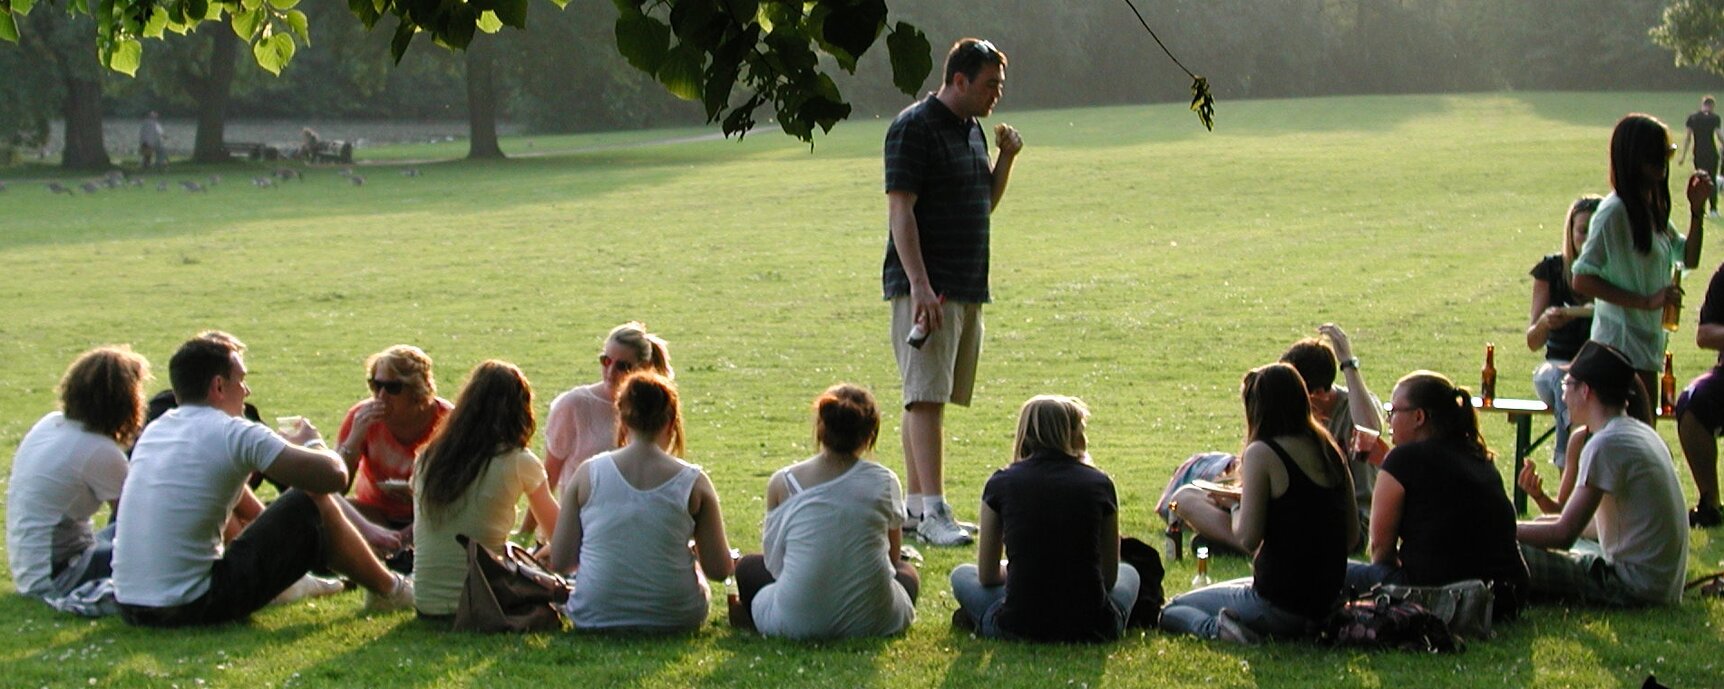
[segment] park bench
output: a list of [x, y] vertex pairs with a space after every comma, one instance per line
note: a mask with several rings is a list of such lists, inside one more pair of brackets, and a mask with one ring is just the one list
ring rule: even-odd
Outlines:
[[317, 163], [332, 163], [352, 164], [353, 143], [349, 141], [330, 140], [332, 141], [320, 141], [313, 145], [309, 151], [302, 150], [299, 155], [308, 162]]
[[223, 142], [223, 148], [230, 156], [241, 155], [252, 161], [265, 160], [277, 160], [280, 156], [280, 151], [275, 147], [267, 144], [256, 142]]

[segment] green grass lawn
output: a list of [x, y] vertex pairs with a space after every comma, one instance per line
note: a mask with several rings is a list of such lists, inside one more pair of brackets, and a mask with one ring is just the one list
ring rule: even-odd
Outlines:
[[[300, 412], [328, 431], [364, 392], [363, 357], [398, 341], [421, 345], [436, 359], [444, 396], [454, 397], [467, 369], [492, 356], [519, 363], [537, 386], [540, 414], [558, 391], [596, 379], [600, 339], [613, 324], [639, 318], [668, 339], [686, 405], [690, 459], [707, 467], [724, 499], [732, 542], [757, 549], [766, 476], [811, 452], [808, 401], [833, 381], [865, 383], [893, 410], [898, 397], [878, 276], [886, 232], [879, 151], [885, 121], [856, 121], [809, 148], [766, 128], [744, 140], [619, 147], [655, 136], [544, 137], [534, 148], [577, 152], [499, 162], [417, 164], [423, 176], [406, 178], [389, 165], [361, 166], [363, 188], [322, 167], [274, 191], [245, 184], [259, 170], [231, 168], [208, 194], [123, 190], [70, 198], [15, 182], [0, 203], [0, 447], [10, 448], [53, 403], [57, 379], [76, 352], [101, 343], [127, 342], [156, 362], [159, 387], [176, 344], [202, 328], [225, 328], [248, 342], [254, 400], [267, 416]], [[1401, 373], [1429, 367], [1476, 386], [1484, 343], [1497, 342], [1501, 397], [1530, 397], [1535, 354], [1521, 346], [1535, 260], [1559, 247], [1562, 214], [1576, 194], [1605, 191], [1609, 128], [1626, 111], [1649, 111], [1680, 127], [1693, 93], [1369, 97], [1222, 103], [1213, 135], [1179, 105], [1029, 112], [996, 113], [1023, 131], [1027, 146], [994, 222], [994, 294], [975, 406], [948, 411], [948, 495], [970, 516], [987, 475], [1005, 462], [1018, 404], [1038, 392], [1079, 395], [1092, 406], [1091, 451], [1119, 486], [1122, 530], [1160, 543], [1153, 503], [1175, 464], [1197, 450], [1238, 448], [1243, 430], [1238, 379], [1326, 320], [1350, 331], [1369, 383], [1384, 397]], [[362, 617], [358, 593], [262, 612], [248, 625], [167, 634], [66, 617], [17, 596], [0, 596], [0, 686], [794, 686], [1635, 687], [1649, 671], [1676, 687], [1718, 686], [1724, 604], [1691, 599], [1678, 609], [1606, 613], [1544, 606], [1462, 655], [1361, 654], [1300, 645], [1245, 649], [1147, 633], [1104, 648], [1038, 647], [977, 640], [949, 628], [948, 572], [974, 550], [928, 550], [918, 622], [904, 638], [819, 645], [773, 642], [728, 630], [716, 606], [709, 627], [693, 637], [480, 636], [440, 634], [403, 614]], [[1713, 360], [1694, 346], [1692, 320], [1724, 241], [1712, 235], [1672, 350], [1683, 382]], [[1712, 533], [1694, 532], [1690, 575], [1724, 568], [1724, 548]], [[362, 151], [382, 161], [458, 156], [445, 145]], [[888, 413], [878, 460], [901, 472], [896, 413]], [[1511, 426], [1493, 415], [1484, 424], [1499, 454], [1512, 450]], [[1169, 593], [1188, 588], [1190, 561], [1170, 566]], [[1217, 578], [1246, 573], [1244, 559], [1222, 558]], [[206, 178], [212, 170], [174, 170], [165, 179]], [[44, 171], [0, 170], [0, 178], [42, 176]]]

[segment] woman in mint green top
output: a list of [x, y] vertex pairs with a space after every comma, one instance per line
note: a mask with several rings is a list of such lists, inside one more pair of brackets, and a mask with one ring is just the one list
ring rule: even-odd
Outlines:
[[1688, 176], [1686, 192], [1692, 212], [1688, 236], [1682, 236], [1670, 222], [1669, 159], [1674, 152], [1667, 126], [1649, 115], [1630, 114], [1618, 122], [1610, 144], [1610, 178], [1614, 191], [1600, 205], [1591, 222], [1588, 237], [1572, 267], [1574, 290], [1598, 300], [1590, 338], [1620, 348], [1640, 373], [1647, 390], [1656, 389], [1656, 377], [1667, 338], [1661, 326], [1663, 306], [1670, 301], [1680, 302], [1681, 291], [1671, 285], [1672, 267], [1679, 261], [1691, 267], [1699, 262], [1702, 242], [1704, 205], [1710, 197], [1713, 184], [1708, 174]]

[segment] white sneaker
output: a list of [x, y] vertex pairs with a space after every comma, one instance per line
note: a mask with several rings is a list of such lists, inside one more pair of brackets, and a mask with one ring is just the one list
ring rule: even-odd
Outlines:
[[342, 592], [345, 588], [343, 582], [337, 579], [329, 579], [318, 577], [308, 573], [291, 585], [272, 600], [271, 605], [278, 605], [290, 603], [303, 599], [331, 595]]
[[949, 507], [943, 506], [936, 511], [925, 511], [923, 518], [917, 529], [917, 533], [923, 541], [936, 546], [955, 546], [968, 545], [973, 542], [973, 536], [959, 525], [952, 515]]
[[409, 609], [413, 608], [415, 603], [413, 579], [397, 573], [393, 575], [395, 582], [393, 589], [387, 594], [380, 594], [368, 590], [364, 607], [365, 612], [386, 612]]

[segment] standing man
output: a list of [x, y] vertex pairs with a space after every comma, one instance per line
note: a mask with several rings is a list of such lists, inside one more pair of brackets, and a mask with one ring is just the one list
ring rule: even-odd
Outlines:
[[139, 133], [139, 149], [141, 160], [141, 168], [146, 171], [154, 167], [158, 169], [166, 169], [166, 156], [162, 149], [164, 131], [156, 111], [150, 111], [141, 125]]
[[[1720, 116], [1714, 113], [1715, 101], [1714, 96], [1708, 95], [1702, 98], [1700, 111], [1689, 116], [1686, 121], [1686, 132], [1678, 162], [1679, 166], [1686, 160], [1691, 143], [1693, 144], [1694, 160], [1694, 169], [1706, 171], [1714, 181], [1719, 171]], [[1710, 201], [1710, 212], [1712, 217], [1719, 217], [1717, 187], [1714, 185]]]
[[[199, 626], [241, 620], [271, 602], [311, 570], [325, 567], [350, 577], [368, 590], [367, 609], [400, 610], [413, 606], [413, 581], [389, 571], [373, 554], [338, 503], [349, 478], [345, 463], [308, 423], [301, 423], [289, 439], [241, 416], [248, 394], [242, 344], [227, 333], [209, 332], [185, 342], [170, 360], [170, 377], [180, 405], [150, 424], [136, 442], [118, 513], [112, 576], [122, 617], [128, 624], [157, 627]], [[223, 548], [223, 528], [233, 507], [246, 494], [245, 481], [256, 470], [291, 487]]]
[[[1684, 517], [1682, 494], [1668, 447], [1652, 427], [1626, 413], [1631, 403], [1643, 408], [1647, 398], [1634, 367], [1620, 350], [1596, 341], [1586, 342], [1567, 367], [1561, 388], [1574, 424], [1592, 429], [1592, 436], [1581, 451], [1576, 486], [1559, 517], [1519, 523], [1516, 535], [1530, 573], [1533, 598], [1564, 599], [1606, 606], [1677, 605], [1681, 601], [1687, 564], [1688, 532]], [[1581, 534], [1590, 522], [1596, 527], [1598, 542], [1581, 541]]]
[[989, 301], [989, 216], [1001, 200], [1022, 141], [1015, 129], [1001, 123], [995, 129], [999, 159], [990, 160], [986, 135], [977, 119], [989, 115], [1004, 91], [1007, 57], [988, 41], [964, 37], [948, 52], [941, 89], [899, 113], [887, 131], [884, 150], [890, 233], [883, 268], [883, 291], [892, 308], [891, 336], [903, 386], [905, 412], [901, 425], [906, 468], [906, 526], [934, 545], [970, 544], [973, 536], [956, 521], [943, 493], [943, 411], [946, 403], [969, 405], [982, 338], [981, 305]]

